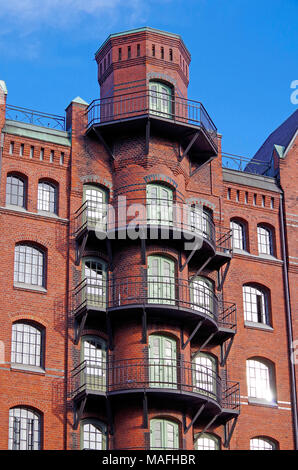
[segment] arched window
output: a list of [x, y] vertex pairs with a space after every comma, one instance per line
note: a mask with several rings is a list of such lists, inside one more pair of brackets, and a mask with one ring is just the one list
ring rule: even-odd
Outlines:
[[12, 325], [11, 359], [11, 363], [32, 366], [43, 367], [43, 362], [42, 354], [43, 352], [43, 335], [41, 329], [29, 323], [17, 322]]
[[98, 186], [90, 184], [85, 184], [83, 188], [84, 217], [84, 222], [87, 226], [104, 230], [106, 230], [107, 226], [107, 191]]
[[49, 212], [50, 213], [57, 214], [58, 202], [58, 190], [56, 185], [50, 182], [46, 181], [40, 181], [38, 184], [38, 204], [37, 206], [39, 211]]
[[172, 87], [162, 82], [156, 81], [150, 81], [149, 86], [149, 95], [150, 99], [149, 102], [149, 109], [150, 113], [164, 117], [171, 117], [173, 110], [173, 106]]
[[220, 450], [220, 438], [210, 433], [203, 433], [196, 437], [195, 435], [195, 450]]
[[274, 441], [269, 438], [263, 436], [260, 436], [250, 439], [250, 450], [275, 450], [277, 449], [277, 445], [275, 441]]
[[164, 419], [150, 419], [150, 450], [174, 449], [179, 449], [179, 427], [178, 423], [170, 420]]
[[103, 339], [95, 336], [86, 335], [82, 337], [81, 350], [81, 358], [84, 363], [82, 370], [81, 385], [85, 388], [91, 390], [106, 391], [106, 377], [107, 355], [107, 344]]
[[271, 229], [267, 227], [262, 225], [258, 225], [257, 227], [258, 243], [258, 248], [259, 254], [273, 255], [274, 254], [273, 247], [273, 242], [272, 231]]
[[191, 280], [190, 285], [190, 293], [192, 305], [192, 308], [199, 311], [204, 314], [211, 316], [214, 316], [214, 301], [215, 297], [212, 282], [206, 278], [197, 276]]
[[168, 258], [160, 256], [148, 256], [148, 303], [169, 304], [173, 305], [175, 302], [175, 265], [174, 261]]
[[167, 336], [153, 334], [149, 336], [149, 375], [150, 387], [165, 388], [177, 388], [177, 359], [176, 340]]
[[20, 176], [16, 174], [8, 174], [6, 182], [6, 205], [11, 205], [23, 208], [26, 208], [26, 183], [25, 178]]
[[146, 188], [147, 214], [147, 223], [152, 224], [169, 225], [173, 223], [173, 190], [166, 186], [159, 184], [148, 184]]
[[233, 248], [236, 249], [243, 250], [247, 250], [247, 244], [246, 227], [245, 223], [235, 219], [236, 220], [231, 220], [230, 225], [230, 227], [232, 231], [232, 238]]
[[83, 419], [80, 424], [81, 438], [81, 444], [80, 446], [82, 450], [105, 450], [107, 447], [106, 443], [107, 439], [107, 429], [105, 424], [95, 419]]
[[82, 268], [82, 277], [85, 284], [85, 288], [84, 292], [85, 300], [89, 305], [96, 307], [106, 309], [107, 276], [107, 263], [100, 259], [91, 257], [87, 257], [83, 259]]
[[200, 352], [194, 355], [192, 360], [193, 366], [193, 386], [197, 392], [201, 394], [205, 394], [217, 400], [217, 384], [218, 386], [217, 377], [217, 361], [215, 357], [209, 354]]
[[203, 237], [209, 239], [207, 240], [213, 241], [214, 236], [213, 221], [213, 214], [212, 210], [207, 207], [203, 207], [195, 204], [192, 204], [190, 208], [190, 222], [191, 230], [200, 233]]
[[15, 285], [19, 284], [24, 285], [41, 287], [45, 287], [45, 253], [41, 250], [31, 245], [27, 244], [18, 244], [15, 248], [14, 276], [14, 283]]
[[258, 323], [268, 325], [270, 324], [269, 317], [269, 301], [267, 292], [261, 288], [257, 286], [251, 285], [243, 285], [243, 299], [244, 317], [245, 321], [250, 322]]
[[41, 414], [27, 407], [16, 407], [9, 410], [9, 450], [41, 450]]
[[259, 358], [252, 358], [246, 361], [247, 382], [248, 392], [248, 397], [254, 401], [261, 401], [263, 402], [272, 403], [276, 401], [275, 396], [275, 388], [274, 369], [273, 364], [269, 361], [265, 359]]

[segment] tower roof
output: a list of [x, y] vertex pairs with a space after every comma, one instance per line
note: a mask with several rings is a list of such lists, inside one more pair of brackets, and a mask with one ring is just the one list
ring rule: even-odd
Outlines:
[[111, 34], [106, 39], [97, 50], [95, 53], [96, 56], [106, 44], [109, 40], [122, 36], [124, 36], [145, 32], [163, 35], [163, 36], [167, 36], [180, 40], [183, 45], [189, 54], [189, 52], [182, 39], [180, 35], [157, 29], [151, 27], [145, 26], [146, 27], [142, 27], [135, 29], [129, 30]]

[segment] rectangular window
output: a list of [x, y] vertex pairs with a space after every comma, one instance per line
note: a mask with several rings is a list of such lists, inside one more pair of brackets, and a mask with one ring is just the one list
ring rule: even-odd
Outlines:
[[152, 45], [152, 56], [155, 56], [155, 45]]
[[60, 164], [63, 165], [64, 163], [64, 152], [61, 152], [60, 159]]
[[30, 149], [30, 158], [33, 158], [34, 156], [34, 146], [31, 146]]
[[53, 163], [54, 161], [54, 152], [55, 151], [51, 150], [50, 155], [50, 163]]
[[40, 160], [44, 160], [44, 148], [41, 148], [40, 151]]
[[24, 144], [21, 144], [20, 147], [20, 154], [19, 152], [20, 156], [22, 156], [24, 155]]
[[169, 60], [172, 61], [173, 61], [173, 50], [171, 49], [169, 49]]
[[231, 198], [231, 188], [228, 188], [227, 193], [227, 199], [230, 200]]
[[121, 61], [122, 59], [122, 50], [120, 47], [118, 50], [118, 60]]
[[263, 194], [262, 199], [262, 207], [265, 207], [265, 197]]
[[272, 196], [270, 203], [270, 208], [273, 209], [274, 209], [274, 199]]
[[236, 202], [239, 202], [240, 195], [240, 191], [238, 189], [236, 192]]
[[128, 55], [127, 56], [129, 60], [131, 57], [131, 46], [128, 46]]
[[140, 44], [137, 44], [137, 55], [139, 58], [140, 54]]
[[245, 204], [249, 203], [248, 202], [248, 192], [245, 192]]
[[254, 194], [253, 199], [253, 205], [256, 205], [257, 203], [257, 196], [258, 195]]
[[14, 153], [14, 142], [12, 141], [10, 142], [9, 153], [12, 154]]
[[161, 59], [164, 59], [164, 47], [161, 47]]

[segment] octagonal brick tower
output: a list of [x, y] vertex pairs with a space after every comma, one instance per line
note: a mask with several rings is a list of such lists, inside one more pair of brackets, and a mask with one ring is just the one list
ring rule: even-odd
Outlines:
[[[101, 448], [120, 449], [161, 449], [182, 448], [190, 450], [198, 447], [199, 439], [205, 431], [219, 430], [223, 445], [228, 446], [233, 425], [239, 413], [239, 385], [228, 380], [225, 367], [231, 342], [236, 332], [235, 306], [222, 297], [221, 269], [231, 258], [230, 233], [214, 215], [218, 210], [221, 193], [213, 179], [214, 188], [210, 191], [210, 164], [219, 172], [218, 156], [220, 143], [215, 125], [202, 104], [187, 98], [190, 55], [180, 36], [146, 27], [109, 36], [96, 53], [101, 97], [88, 105], [81, 102], [74, 103], [68, 111], [68, 121], [74, 135], [72, 168], [74, 185], [70, 202], [75, 224], [74, 234], [76, 267], [71, 267], [71, 287], [74, 291], [73, 302], [75, 334], [70, 356], [72, 398], [75, 411], [74, 429], [80, 436], [81, 448], [87, 446], [84, 440], [92, 428], [99, 439]], [[200, 193], [208, 189], [210, 197], [203, 197]]]

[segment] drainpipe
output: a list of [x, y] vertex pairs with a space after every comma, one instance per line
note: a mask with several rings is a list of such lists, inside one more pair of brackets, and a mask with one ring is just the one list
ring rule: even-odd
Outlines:
[[294, 445], [296, 451], [298, 448], [298, 427], [297, 404], [296, 377], [295, 371], [295, 367], [292, 359], [293, 339], [292, 319], [289, 288], [288, 271], [287, 255], [286, 242], [285, 223], [284, 208], [284, 195], [283, 190], [280, 199], [280, 209], [279, 213], [280, 217], [281, 237], [282, 252], [283, 264], [283, 273], [284, 283], [285, 297], [288, 340], [290, 375], [291, 395], [292, 409], [293, 418], [294, 436]]

